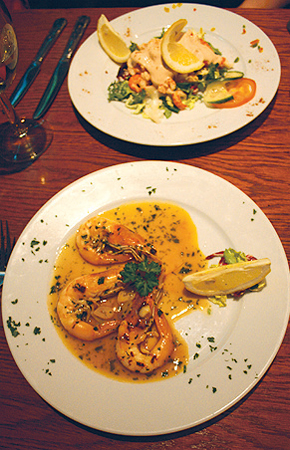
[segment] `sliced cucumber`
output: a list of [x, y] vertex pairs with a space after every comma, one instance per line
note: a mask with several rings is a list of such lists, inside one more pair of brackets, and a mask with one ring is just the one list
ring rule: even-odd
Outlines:
[[234, 99], [234, 97], [228, 92], [223, 81], [217, 81], [209, 84], [205, 90], [203, 99], [205, 104], [211, 105], [224, 103]]
[[223, 78], [227, 80], [233, 80], [241, 78], [244, 76], [244, 73], [239, 71], [228, 71], [227, 73], [226, 71], [223, 77]]

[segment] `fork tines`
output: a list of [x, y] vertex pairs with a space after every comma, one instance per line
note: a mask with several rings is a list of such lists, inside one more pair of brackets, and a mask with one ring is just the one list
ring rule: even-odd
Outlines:
[[[0, 220], [0, 271], [5, 271], [11, 252], [15, 243], [15, 239], [14, 238], [12, 245], [9, 231], [8, 223], [6, 219], [6, 239], [5, 238], [5, 234], [4, 232], [2, 220]], [[6, 240], [6, 244], [5, 245], [5, 240]]]

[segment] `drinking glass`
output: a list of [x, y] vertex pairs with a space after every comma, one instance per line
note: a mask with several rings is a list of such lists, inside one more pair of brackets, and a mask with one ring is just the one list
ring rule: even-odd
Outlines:
[[48, 147], [52, 140], [52, 132], [48, 124], [43, 120], [37, 121], [33, 119], [20, 118], [17, 114], [5, 92], [15, 78], [18, 59], [18, 45], [10, 14], [3, 0], [0, 0], [0, 105], [10, 121], [0, 125], [0, 157], [10, 166], [20, 167], [28, 165], [36, 160]]

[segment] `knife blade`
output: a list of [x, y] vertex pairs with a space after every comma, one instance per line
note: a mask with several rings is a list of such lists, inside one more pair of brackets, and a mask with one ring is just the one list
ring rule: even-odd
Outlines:
[[36, 55], [10, 97], [10, 102], [14, 107], [18, 104], [25, 94], [39, 73], [40, 71], [41, 65], [45, 57], [67, 24], [67, 20], [63, 18], [58, 18], [54, 23], [51, 29], [43, 42]]
[[83, 35], [86, 28], [90, 22], [90, 18], [87, 16], [80, 16], [77, 21], [63, 53], [48, 84], [40, 101], [33, 115], [33, 119], [37, 120], [46, 113], [56, 96], [67, 74], [69, 68], [70, 62], [72, 55]]

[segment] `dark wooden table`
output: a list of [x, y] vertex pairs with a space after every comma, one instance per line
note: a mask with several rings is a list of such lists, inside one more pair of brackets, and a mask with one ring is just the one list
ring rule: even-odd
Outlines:
[[[0, 219], [8, 220], [12, 236], [18, 237], [28, 222], [41, 206], [62, 188], [84, 175], [113, 164], [144, 159], [160, 159], [178, 161], [205, 169], [231, 182], [252, 198], [262, 209], [274, 226], [290, 259], [290, 198], [289, 167], [290, 145], [289, 125], [290, 35], [285, 28], [290, 16], [290, 10], [235, 10], [239, 14], [255, 23], [267, 34], [277, 48], [282, 63], [282, 76], [277, 95], [267, 109], [251, 124], [228, 136], [209, 143], [177, 148], [146, 148], [119, 141], [92, 129], [85, 129], [84, 124], [73, 108], [65, 82], [46, 117], [54, 127], [53, 143], [45, 154], [31, 166], [18, 173], [0, 175]], [[73, 422], [56, 411], [40, 398], [23, 377], [12, 358], [1, 325], [0, 330], [0, 353], [1, 357], [0, 384], [1, 399], [0, 412], [0, 448], [9, 449], [65, 450], [94, 448], [100, 450], [118, 449], [122, 450], [201, 449], [284, 449], [290, 449], [290, 332], [289, 328], [278, 354], [266, 374], [251, 393], [241, 402], [212, 421], [195, 428], [173, 435], [145, 438], [133, 438], [110, 435], [87, 428]], [[31, 116], [56, 64], [77, 17], [81, 14], [90, 14], [91, 22], [83, 37], [84, 41], [96, 28], [97, 19], [103, 12], [110, 20], [131, 10], [123, 8], [107, 9], [37, 10], [13, 13], [14, 25], [18, 36], [20, 55], [16, 84], [22, 75], [54, 20], [62, 16], [68, 18], [68, 25], [44, 62], [41, 74], [36, 80], [32, 88], [16, 108], [21, 115]]]

